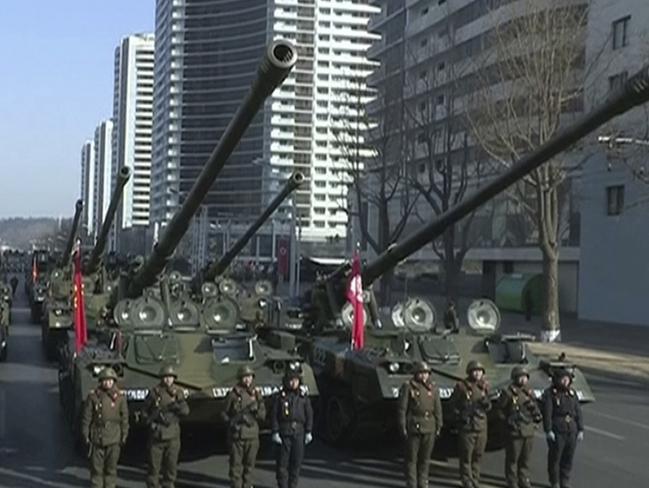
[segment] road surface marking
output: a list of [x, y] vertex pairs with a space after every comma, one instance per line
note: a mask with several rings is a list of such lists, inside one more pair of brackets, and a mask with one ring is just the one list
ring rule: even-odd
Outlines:
[[620, 441], [625, 440], [625, 437], [600, 429], [594, 428], [595, 427], [586, 426], [585, 429], [586, 431], [591, 432]]
[[603, 413], [595, 410], [588, 410], [588, 414], [594, 414], [601, 417], [616, 421], [620, 423], [632, 426], [641, 428], [649, 431], [649, 425], [640, 423], [635, 421], [621, 418], [617, 416], [612, 415]]

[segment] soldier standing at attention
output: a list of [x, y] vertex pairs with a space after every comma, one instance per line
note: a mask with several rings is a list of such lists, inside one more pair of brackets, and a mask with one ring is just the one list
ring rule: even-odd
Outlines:
[[90, 392], [85, 402], [82, 415], [81, 432], [84, 440], [89, 447], [91, 482], [91, 488], [115, 488], [117, 480], [117, 466], [121, 448], [126, 442], [128, 436], [129, 420], [127, 401], [123, 394], [116, 386], [117, 375], [112, 368], [106, 367], [99, 374], [99, 387]]
[[404, 384], [401, 388], [399, 396], [398, 419], [402, 436], [406, 439], [406, 487], [411, 488], [428, 488], [430, 458], [434, 445], [435, 439], [439, 434], [443, 425], [441, 401], [437, 387], [430, 379], [430, 368], [426, 362], [418, 362], [415, 367], [413, 378]]
[[163, 366], [159, 374], [161, 382], [150, 391], [144, 403], [144, 416], [149, 428], [147, 488], [158, 488], [160, 484], [159, 479], [162, 471], [162, 487], [167, 488], [174, 488], [177, 475], [177, 465], [181, 444], [179, 419], [190, 414], [183, 390], [174, 385], [177, 375], [172, 366]]
[[459, 464], [460, 476], [463, 488], [479, 488], [480, 470], [480, 463], [486, 447], [487, 439], [487, 413], [491, 408], [491, 402], [489, 398], [488, 384], [486, 380], [484, 367], [477, 361], [473, 360], [469, 362], [466, 368], [467, 378], [457, 383], [450, 400], [453, 413], [459, 421]]
[[276, 475], [279, 488], [296, 488], [298, 485], [300, 469], [304, 455], [304, 446], [312, 442], [313, 412], [309, 397], [306, 392], [301, 386], [301, 377], [298, 370], [288, 370], [284, 377], [282, 389], [277, 393], [274, 399], [271, 422], [272, 426], [272, 441], [280, 446], [276, 467]]
[[543, 397], [543, 422], [549, 449], [548, 454], [548, 466], [549, 480], [552, 488], [569, 488], [570, 473], [577, 442], [583, 440], [584, 428], [580, 404], [575, 390], [571, 388], [572, 376], [569, 371], [562, 369], [555, 373], [553, 380], [553, 386], [545, 390]]
[[239, 383], [227, 394], [223, 416], [229, 426], [230, 455], [229, 460], [229, 475], [232, 488], [252, 488], [252, 477], [259, 445], [259, 423], [265, 419], [266, 412], [264, 402], [260, 392], [253, 384], [254, 378], [254, 370], [248, 366], [243, 366], [238, 372]]
[[455, 306], [455, 303], [452, 301], [450, 301], [447, 309], [444, 316], [444, 320], [445, 328], [450, 331], [456, 333], [459, 331], [459, 320]]
[[511, 376], [512, 382], [510, 386], [502, 392], [498, 400], [498, 405], [501, 416], [505, 420], [506, 442], [505, 475], [508, 488], [531, 488], [531, 483], [529, 477], [529, 467], [534, 441], [534, 435], [537, 425], [542, 419], [542, 415], [532, 391], [528, 388], [529, 374], [524, 367], [515, 367], [512, 371]]

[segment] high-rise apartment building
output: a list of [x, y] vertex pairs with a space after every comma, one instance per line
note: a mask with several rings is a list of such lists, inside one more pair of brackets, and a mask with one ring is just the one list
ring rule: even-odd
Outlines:
[[[362, 84], [374, 65], [366, 59], [366, 51], [376, 36], [367, 31], [368, 18], [379, 9], [355, 0], [328, 1], [320, 0], [240, 0], [236, 1], [157, 0], [156, 31], [151, 218], [154, 223], [165, 223], [189, 189], [249, 88], [266, 45], [273, 39], [284, 38], [296, 44], [299, 59], [291, 75], [266, 103], [245, 134], [205, 201], [211, 215], [254, 216], [278, 190], [284, 178], [296, 169], [304, 172], [309, 182], [293, 194], [301, 222], [303, 239], [316, 241], [346, 233], [347, 215], [341, 209], [346, 208], [346, 148], [340, 146], [349, 127], [345, 120], [354, 104], [348, 93]], [[288, 205], [278, 211], [279, 217], [289, 212]]]
[[111, 120], [105, 120], [99, 124], [95, 130], [94, 139], [94, 174], [93, 223], [92, 227], [95, 234], [99, 231], [110, 202], [113, 177], [112, 156], [112, 145], [113, 123]]
[[82, 224], [89, 236], [94, 232], [94, 198], [95, 184], [94, 141], [88, 140], [83, 145], [81, 149], [81, 188], [80, 197], [84, 203], [82, 218]]
[[131, 168], [131, 177], [124, 189], [124, 195], [116, 217], [118, 236], [123, 230], [137, 228], [145, 229], [149, 223], [149, 210], [151, 167], [151, 140], [153, 101], [154, 49], [154, 34], [135, 34], [123, 38], [115, 50], [113, 114], [114, 129], [113, 134], [113, 177], [121, 167], [127, 166]]

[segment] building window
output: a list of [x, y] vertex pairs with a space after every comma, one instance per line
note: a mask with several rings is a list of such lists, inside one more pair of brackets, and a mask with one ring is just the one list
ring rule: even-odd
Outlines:
[[426, 167], [425, 163], [420, 163], [418, 166], [418, 170], [420, 174], [422, 174], [426, 172]]
[[445, 64], [444, 62], [440, 62], [437, 67], [438, 71], [443, 71], [445, 68]]
[[632, 16], [627, 16], [613, 22], [612, 27], [613, 45], [613, 49], [616, 50], [628, 45], [628, 29], [631, 17]]
[[429, 9], [430, 8], [426, 7], [421, 10], [421, 16], [424, 16], [428, 14], [429, 10]]
[[423, 133], [419, 133], [417, 137], [417, 141], [419, 144], [423, 144], [426, 143], [426, 134], [422, 132]]
[[620, 88], [625, 84], [628, 78], [628, 74], [627, 70], [617, 74], [609, 77], [609, 90], [612, 91], [618, 90]]
[[445, 98], [443, 94], [436, 96], [436, 101], [437, 105], [442, 105], [444, 104]]
[[428, 38], [426, 37], [425, 37], [420, 40], [420, 45], [421, 47], [425, 47], [426, 46], [428, 42]]
[[624, 185], [616, 185], [614, 186], [610, 186], [606, 188], [607, 202], [607, 215], [621, 215], [624, 205]]
[[446, 3], [446, 0], [438, 0], [438, 5], [442, 5]]

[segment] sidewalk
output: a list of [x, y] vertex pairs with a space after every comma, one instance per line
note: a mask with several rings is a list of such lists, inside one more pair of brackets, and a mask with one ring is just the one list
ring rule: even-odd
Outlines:
[[[530, 350], [539, 356], [555, 357], [564, 352], [570, 361], [574, 361], [579, 367], [593, 372], [625, 377], [649, 383], [649, 327], [587, 321], [563, 316], [561, 323], [562, 342], [550, 344], [536, 342], [530, 344]], [[541, 320], [536, 316], [528, 323], [521, 314], [504, 313], [502, 319], [502, 330], [507, 333], [524, 332], [538, 336], [541, 329]]]

